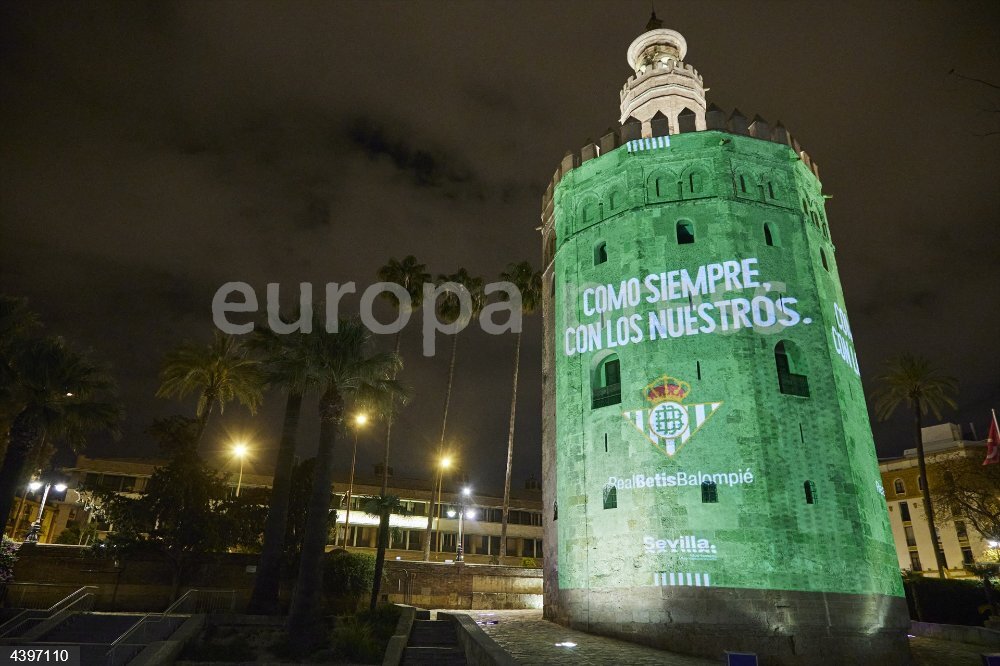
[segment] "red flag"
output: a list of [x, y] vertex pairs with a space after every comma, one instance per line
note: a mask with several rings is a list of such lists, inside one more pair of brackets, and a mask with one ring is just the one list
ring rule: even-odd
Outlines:
[[987, 440], [987, 448], [986, 457], [983, 463], [985, 465], [996, 463], [1000, 463], [1000, 428], [997, 421], [995, 410], [993, 410], [991, 423]]

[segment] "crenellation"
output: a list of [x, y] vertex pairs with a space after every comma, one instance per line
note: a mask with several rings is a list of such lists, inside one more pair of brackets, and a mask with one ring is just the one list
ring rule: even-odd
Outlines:
[[728, 122], [728, 131], [734, 134], [745, 135], [749, 135], [747, 119], [736, 107], [730, 115]]
[[621, 130], [621, 140], [624, 143], [630, 140], [634, 140], [642, 138], [642, 124], [639, 120], [632, 116], [629, 116], [622, 125]]
[[612, 151], [621, 145], [620, 136], [618, 130], [609, 127], [605, 134], [601, 136], [599, 144], [601, 154], [603, 155]]
[[668, 117], [658, 110], [650, 120], [651, 134], [653, 137], [668, 136], [670, 133], [670, 123]]
[[749, 127], [749, 134], [756, 138], [771, 141], [771, 132], [769, 124], [759, 115], [755, 115]]
[[597, 144], [588, 139], [586, 144], [581, 148], [580, 155], [580, 160], [581, 164], [595, 158], [600, 157], [600, 149]]

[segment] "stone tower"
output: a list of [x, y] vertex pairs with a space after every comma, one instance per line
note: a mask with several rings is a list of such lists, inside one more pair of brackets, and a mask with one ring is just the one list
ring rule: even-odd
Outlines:
[[627, 51], [634, 72], [621, 95], [622, 127], [564, 158], [543, 199], [545, 362], [544, 387], [545, 615], [573, 627], [689, 653], [718, 656], [725, 650], [757, 652], [767, 663], [906, 663], [908, 620], [836, 257], [826, 218], [818, 167], [783, 127], [706, 105], [701, 77], [684, 60], [687, 45], [681, 34], [661, 27], [655, 17]]

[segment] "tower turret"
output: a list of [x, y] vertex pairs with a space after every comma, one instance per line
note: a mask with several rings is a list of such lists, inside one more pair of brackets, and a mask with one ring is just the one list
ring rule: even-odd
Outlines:
[[646, 31], [637, 37], [628, 48], [627, 57], [628, 63], [635, 73], [628, 80], [621, 92], [621, 113], [620, 122], [624, 123], [631, 116], [643, 123], [643, 136], [651, 136], [650, 120], [658, 111], [666, 117], [670, 124], [670, 133], [676, 133], [680, 130], [678, 117], [682, 112], [693, 113], [697, 130], [705, 129], [706, 98], [701, 75], [690, 65], [683, 62], [688, 48], [685, 38], [677, 31], [664, 28], [654, 12], [646, 26]]

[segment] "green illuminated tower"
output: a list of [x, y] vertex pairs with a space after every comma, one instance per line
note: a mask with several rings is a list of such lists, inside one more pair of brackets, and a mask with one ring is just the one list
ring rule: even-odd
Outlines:
[[707, 106], [702, 78], [684, 59], [687, 47], [681, 34], [661, 27], [655, 17], [627, 51], [634, 73], [621, 92], [621, 127], [564, 158], [543, 200], [542, 229], [546, 285], [545, 304], [544, 432], [546, 616], [570, 626], [684, 652], [718, 656], [725, 650], [757, 652], [768, 663], [906, 663], [907, 614], [867, 413], [817, 167], [783, 127]]

